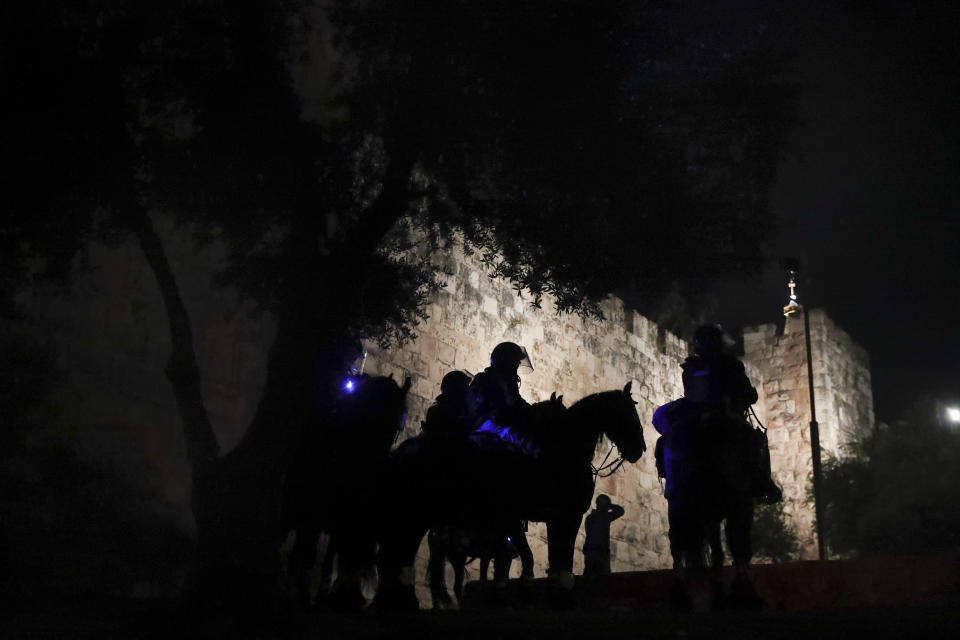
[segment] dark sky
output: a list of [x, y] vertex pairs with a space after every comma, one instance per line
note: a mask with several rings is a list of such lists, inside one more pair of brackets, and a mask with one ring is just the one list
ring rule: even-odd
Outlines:
[[[834, 3], [798, 3], [770, 16], [770, 31], [797, 54], [801, 125], [781, 166], [772, 201], [782, 224], [772, 255], [799, 257], [806, 269], [799, 292], [800, 302], [823, 308], [871, 354], [875, 404], [878, 418], [889, 421], [927, 392], [943, 399], [960, 399], [960, 334], [958, 330], [960, 283], [960, 77], [960, 13], [953, 3], [862, 2]], [[732, 326], [774, 321], [786, 299], [785, 275], [773, 266], [760, 282], [730, 289], [720, 318]]]

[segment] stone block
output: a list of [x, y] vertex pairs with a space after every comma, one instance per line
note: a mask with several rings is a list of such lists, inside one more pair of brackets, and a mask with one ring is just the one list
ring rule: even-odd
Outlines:
[[436, 357], [439, 362], [452, 367], [454, 364], [456, 351], [453, 345], [447, 342], [439, 341], [437, 344], [437, 355]]

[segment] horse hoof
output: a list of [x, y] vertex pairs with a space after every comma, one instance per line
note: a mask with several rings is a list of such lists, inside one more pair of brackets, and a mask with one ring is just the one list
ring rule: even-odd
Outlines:
[[726, 600], [727, 606], [732, 609], [747, 610], [760, 610], [765, 605], [753, 585], [747, 577], [738, 575], [734, 579], [729, 597]]
[[571, 611], [577, 609], [577, 600], [573, 589], [558, 588], [554, 588], [549, 595], [548, 602], [551, 609], [559, 611]]
[[686, 587], [683, 583], [677, 582], [671, 588], [668, 599], [668, 603], [669, 607], [672, 611], [684, 613], [692, 611], [693, 607], [693, 601]]
[[364, 609], [367, 605], [366, 599], [359, 590], [349, 589], [334, 592], [327, 597], [324, 603], [327, 607], [335, 611], [345, 612], [346, 611], [358, 611]]
[[419, 610], [419, 602], [416, 597], [413, 586], [390, 589], [380, 589], [377, 593], [370, 607], [381, 610], [398, 611], [414, 611]]
[[506, 586], [496, 586], [485, 593], [484, 603], [488, 608], [503, 609], [512, 607], [513, 603], [508, 594]]
[[457, 608], [455, 604], [448, 594], [444, 595], [432, 595], [432, 606], [433, 610], [453, 610]]

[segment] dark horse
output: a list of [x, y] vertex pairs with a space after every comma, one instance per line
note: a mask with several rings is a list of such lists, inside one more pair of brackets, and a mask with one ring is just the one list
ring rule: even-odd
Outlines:
[[556, 419], [549, 427], [537, 430], [537, 456], [530, 455], [525, 448], [512, 446], [489, 434], [442, 438], [418, 437], [404, 442], [392, 455], [382, 484], [379, 570], [381, 582], [374, 605], [389, 607], [418, 607], [413, 587], [413, 562], [420, 543], [428, 529], [446, 525], [473, 530], [508, 531], [519, 520], [547, 522], [549, 575], [565, 588], [571, 588], [574, 545], [583, 514], [589, 508], [593, 493], [591, 464], [598, 439], [605, 433], [617, 445], [623, 458], [635, 463], [645, 449], [641, 425], [628, 383], [624, 389], [590, 395], [564, 410], [555, 412]]
[[671, 525], [671, 546], [675, 567], [704, 565], [704, 550], [707, 545], [711, 546], [713, 566], [721, 566], [723, 562], [719, 541], [720, 521], [726, 520], [727, 540], [734, 557], [734, 564], [747, 565], [750, 559], [749, 530], [752, 523], [754, 501], [763, 504], [778, 502], [783, 495], [771, 478], [768, 448], [764, 431], [753, 427], [746, 419], [701, 406], [684, 398], [658, 408], [653, 417], [654, 427], [663, 435], [666, 484], [665, 488]]
[[523, 522], [516, 522], [510, 531], [468, 531], [448, 526], [428, 531], [428, 542], [430, 555], [428, 574], [433, 607], [439, 609], [445, 609], [453, 606], [453, 602], [447, 589], [445, 577], [445, 564], [449, 560], [454, 572], [453, 591], [459, 605], [462, 601], [465, 566], [475, 559], [479, 560], [479, 577], [481, 584], [487, 581], [491, 560], [495, 565], [495, 581], [503, 581], [507, 579], [513, 558], [519, 555], [522, 566], [521, 580], [533, 579], [534, 558], [526, 539], [525, 528]]
[[[479, 578], [482, 583], [487, 581], [490, 562], [495, 562], [494, 580], [498, 583], [506, 582], [513, 558], [519, 556], [522, 565], [521, 580], [533, 579], [534, 558], [526, 539], [526, 524], [518, 520], [506, 530], [466, 530], [449, 526], [430, 530], [427, 537], [430, 555], [428, 574], [433, 608], [447, 609], [454, 605], [447, 588], [445, 577], [445, 567], [447, 560], [452, 565], [454, 576], [453, 591], [459, 605], [462, 599], [465, 566], [473, 559], [479, 559]], [[508, 437], [534, 455], [541, 439], [540, 435], [541, 430], [551, 428], [561, 418], [564, 410], [563, 397], [553, 393], [548, 401], [537, 403], [533, 408], [530, 422], [524, 430], [513, 429]]]
[[[359, 375], [347, 378], [341, 391], [325, 419], [303, 434], [287, 476], [283, 503], [286, 526], [296, 534], [289, 560], [290, 570], [303, 605], [311, 603], [308, 574], [314, 564], [320, 534], [326, 532], [329, 537], [324, 564], [324, 581], [328, 580], [334, 555], [338, 557], [338, 583], [345, 598], [357, 600], [344, 605], [360, 606], [364, 603], [358, 599], [360, 575], [373, 553], [374, 539], [370, 532], [375, 525], [371, 510], [376, 502], [376, 475], [370, 471], [384, 464], [403, 424], [406, 408], [406, 396], [411, 384], [408, 378], [401, 387], [391, 377]], [[329, 584], [320, 586], [322, 595]]]
[[[744, 573], [752, 554], [750, 538], [753, 519], [754, 501], [767, 504], [779, 501], [782, 495], [770, 476], [769, 454], [764, 431], [755, 428], [745, 419], [680, 398], [659, 408], [653, 416], [654, 427], [663, 435], [663, 452], [666, 481], [665, 494], [668, 501], [669, 537], [674, 566], [680, 576], [684, 569], [698, 570], [707, 566], [706, 551], [710, 548], [710, 564], [716, 570], [723, 566], [724, 559], [720, 539], [720, 526], [725, 520], [725, 531], [736, 571], [733, 596], [747, 601], [757, 599]], [[721, 595], [718, 573], [714, 572], [710, 589], [715, 599]]]

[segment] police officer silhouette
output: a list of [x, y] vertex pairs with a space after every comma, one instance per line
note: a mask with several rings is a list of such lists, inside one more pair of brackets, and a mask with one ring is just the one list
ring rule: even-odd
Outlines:
[[422, 424], [422, 432], [427, 435], [466, 435], [471, 431], [472, 427], [468, 413], [467, 394], [472, 378], [464, 371], [455, 370], [447, 373], [441, 381], [441, 394], [435, 399], [435, 403], [427, 410], [426, 417]]
[[490, 366], [475, 376], [468, 389], [468, 408], [472, 428], [479, 431], [489, 421], [501, 429], [507, 428], [522, 429], [528, 422], [530, 405], [519, 395], [520, 379], [518, 373], [521, 365], [533, 370], [525, 348], [511, 342], [504, 342], [497, 345], [491, 353]]

